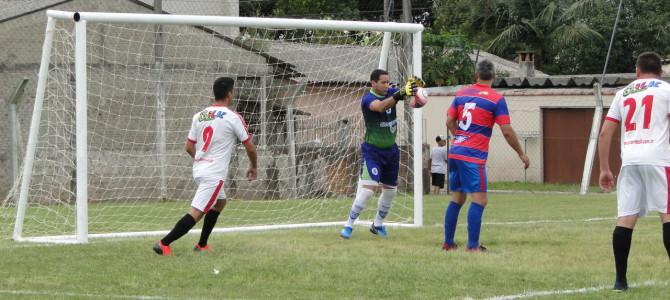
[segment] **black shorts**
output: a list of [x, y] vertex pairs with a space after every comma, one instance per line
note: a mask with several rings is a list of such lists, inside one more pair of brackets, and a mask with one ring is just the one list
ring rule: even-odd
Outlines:
[[442, 189], [443, 187], [444, 189], [445, 178], [445, 174], [437, 173], [432, 173], [431, 180], [432, 178], [432, 186], [436, 186]]

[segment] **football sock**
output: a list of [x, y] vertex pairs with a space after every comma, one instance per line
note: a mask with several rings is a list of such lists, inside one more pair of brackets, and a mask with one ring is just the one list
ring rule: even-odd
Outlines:
[[670, 259], [670, 222], [668, 222], [663, 224], [663, 239], [665, 247], [669, 257]]
[[467, 225], [468, 233], [468, 248], [473, 249], [479, 246], [479, 241], [480, 233], [482, 218], [484, 207], [477, 203], [471, 202], [468, 212], [468, 227]]
[[382, 187], [382, 191], [378, 201], [378, 211], [374, 220], [373, 223], [374, 226], [379, 226], [383, 225], [383, 222], [391, 208], [393, 200], [397, 193], [397, 188], [387, 189], [383, 189]]
[[220, 212], [210, 209], [205, 216], [202, 230], [198, 244], [200, 247], [204, 247], [207, 245], [208, 239], [215, 225], [220, 214]]
[[163, 245], [167, 246], [174, 241], [180, 238], [188, 232], [196, 223], [195, 219], [191, 215], [187, 213], [177, 222], [175, 226], [161, 241]]
[[349, 217], [345, 225], [347, 227], [352, 227], [355, 221], [366, 206], [369, 199], [374, 195], [374, 191], [366, 188], [361, 188], [355, 199], [350, 212]]
[[444, 243], [450, 245], [455, 245], [454, 239], [456, 227], [460, 210], [462, 206], [454, 202], [450, 202], [446, 210], [445, 215], [444, 227], [445, 231], [445, 238]]
[[615, 263], [616, 271], [616, 282], [627, 283], [626, 272], [627, 274], [627, 262], [631, 245], [631, 242], [633, 229], [620, 226], [616, 226], [613, 232], [613, 236], [612, 241]]

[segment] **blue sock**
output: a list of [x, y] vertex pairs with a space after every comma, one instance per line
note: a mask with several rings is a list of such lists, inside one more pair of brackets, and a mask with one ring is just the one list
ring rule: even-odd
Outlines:
[[462, 206], [454, 202], [450, 202], [446, 210], [445, 215], [444, 227], [445, 231], [445, 238], [444, 243], [452, 246], [455, 244], [454, 239], [456, 227], [460, 210]]
[[480, 233], [482, 218], [484, 207], [475, 202], [471, 202], [470, 207], [468, 213], [468, 243], [467, 248], [473, 249], [479, 246], [479, 241]]

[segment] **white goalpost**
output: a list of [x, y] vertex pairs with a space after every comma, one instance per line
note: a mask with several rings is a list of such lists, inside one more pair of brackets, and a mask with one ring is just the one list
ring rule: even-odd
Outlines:
[[[234, 151], [224, 189], [229, 200], [214, 232], [341, 225], [345, 221], [356, 191], [360, 161], [359, 147], [364, 130], [360, 107], [360, 97], [368, 91], [369, 74], [376, 68], [388, 70], [394, 84], [401, 84], [410, 76], [421, 76], [421, 24], [153, 14], [69, 12], [49, 10], [33, 113], [22, 173], [13, 236], [13, 240], [64, 243], [88, 243], [90, 238], [163, 235], [188, 208], [195, 189], [191, 171], [191, 158], [183, 151], [191, 116], [210, 104], [212, 82], [221, 75], [236, 78], [234, 109], [244, 117], [259, 153], [259, 179], [246, 182], [243, 175], [248, 166], [243, 146]], [[401, 150], [401, 166], [397, 198], [387, 220], [391, 226], [422, 226], [423, 162], [422, 112], [406, 105], [398, 105], [398, 144]], [[371, 207], [359, 218], [364, 224], [375, 217]], [[231, 28], [241, 33], [230, 37]]]

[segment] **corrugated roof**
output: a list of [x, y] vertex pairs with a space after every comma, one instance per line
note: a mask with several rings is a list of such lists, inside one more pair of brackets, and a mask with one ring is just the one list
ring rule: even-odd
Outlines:
[[[604, 87], [617, 87], [626, 85], [635, 80], [637, 76], [633, 73], [618, 73], [614, 74], [606, 74], [601, 83], [602, 74], [584, 75], [567, 75], [540, 77], [498, 77], [494, 79], [493, 87], [502, 88], [519, 88], [523, 87], [530, 88], [573, 87], [592, 87], [594, 83], [599, 82]], [[670, 74], [665, 73], [663, 79], [667, 81], [670, 80]]]
[[[368, 83], [370, 72], [378, 67], [379, 61], [379, 55], [375, 55], [374, 59], [370, 59], [370, 53], [381, 53], [381, 47], [375, 46], [363, 46], [299, 43], [279, 41], [271, 41], [268, 53], [273, 56], [296, 65], [296, 70], [305, 76], [294, 79], [313, 83], [336, 82], [351, 82]], [[398, 74], [397, 60], [393, 58], [394, 53], [390, 53], [389, 64], [387, 70], [392, 75]]]

